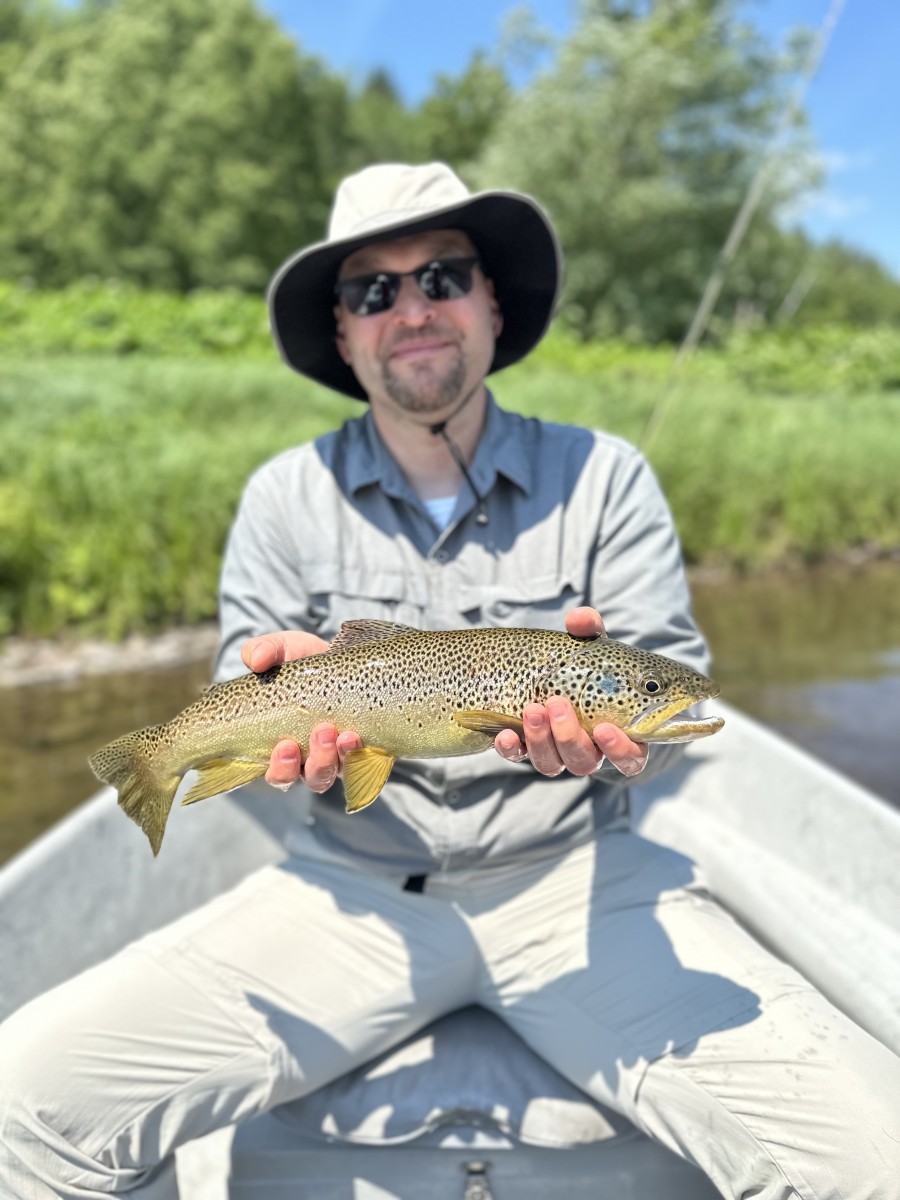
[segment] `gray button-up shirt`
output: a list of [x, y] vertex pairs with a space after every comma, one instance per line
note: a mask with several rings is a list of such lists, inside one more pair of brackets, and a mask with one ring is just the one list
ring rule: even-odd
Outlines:
[[[303, 629], [331, 640], [345, 619], [380, 618], [429, 629], [504, 625], [563, 629], [565, 613], [585, 603], [601, 611], [610, 636], [668, 655], [702, 671], [708, 668], [707, 650], [692, 618], [678, 541], [668, 506], [646, 461], [633, 447], [611, 435], [524, 418], [501, 410], [491, 401], [470, 474], [487, 503], [488, 525], [475, 523], [475, 497], [464, 483], [450, 524], [440, 533], [381, 441], [369, 412], [313, 442], [285, 452], [260, 468], [248, 482], [225, 553], [220, 592], [221, 642], [216, 679], [246, 673], [239, 654], [245, 638], [274, 630]], [[509, 764], [492, 749], [470, 757], [398, 761], [380, 799], [359, 814], [345, 815], [340, 784], [311, 804], [317, 835], [328, 844], [393, 870], [420, 873], [544, 852], [552, 845], [581, 840], [625, 813], [628, 781], [607, 765], [596, 776], [543, 778], [528, 764]], [[680, 746], [654, 746], [643, 779], [674, 760]]]

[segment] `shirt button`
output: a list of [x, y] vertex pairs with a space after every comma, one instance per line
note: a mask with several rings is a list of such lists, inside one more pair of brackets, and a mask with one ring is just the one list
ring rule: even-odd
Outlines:
[[452, 790], [447, 793], [447, 798], [450, 803], [454, 804], [458, 802], [460, 798], [460, 792], [457, 790]]
[[440, 550], [435, 553], [435, 558], [439, 563], [443, 563], [447, 562], [449, 557], [448, 553], [444, 550]]

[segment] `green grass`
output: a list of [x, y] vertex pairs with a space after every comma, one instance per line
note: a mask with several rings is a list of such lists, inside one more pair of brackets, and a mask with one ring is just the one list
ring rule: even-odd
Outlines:
[[223, 542], [245, 478], [256, 465], [281, 448], [324, 431], [351, 408], [273, 365], [239, 362], [180, 362], [134, 358], [130, 359], [66, 359], [32, 363], [3, 361], [0, 378], [0, 424], [5, 432], [0, 450], [0, 633], [54, 634], [74, 625], [116, 637], [132, 629], [207, 618], [214, 612], [216, 579]]
[[[0, 357], [108, 355], [113, 356], [145, 355], [166, 359], [229, 358], [276, 362], [263, 297], [226, 289], [200, 290], [184, 294], [140, 290], [125, 283], [86, 281], [53, 292], [0, 281]], [[696, 382], [727, 383], [775, 393], [853, 393], [900, 389], [900, 329], [890, 326], [866, 328], [830, 327], [734, 332], [725, 344], [703, 348], [692, 362], [690, 376]], [[636, 345], [619, 340], [579, 344], [556, 330], [540, 347], [535, 361], [584, 378], [612, 373], [658, 385], [667, 377], [672, 358], [671, 347]]]
[[[73, 629], [116, 637], [131, 631], [213, 616], [220, 552], [244, 482], [251, 469], [274, 453], [333, 427], [362, 407], [307, 383], [278, 363], [271, 352], [255, 358], [176, 358], [114, 355], [0, 358], [0, 634], [54, 634]], [[688, 560], [754, 567], [790, 556], [810, 561], [860, 545], [885, 550], [900, 546], [900, 491], [897, 487], [896, 429], [900, 428], [900, 393], [882, 386], [848, 395], [832, 390], [785, 393], [749, 387], [721, 364], [699, 363], [689, 371], [650, 454], [676, 514]], [[525, 413], [607, 429], [637, 441], [664, 383], [671, 352], [580, 346], [567, 354], [564, 341], [553, 339], [534, 359], [496, 377], [499, 401]]]
[[[732, 383], [694, 382], [689, 375], [675, 394], [669, 413], [648, 453], [673, 508], [688, 562], [755, 568], [789, 558], [813, 561], [860, 546], [875, 552], [900, 548], [900, 489], [898, 485], [897, 431], [900, 426], [900, 394], [878, 393], [852, 396], [756, 393]], [[638, 443], [661, 390], [660, 386], [621, 376], [573, 377], [550, 367], [522, 368], [498, 379], [498, 396], [522, 412], [607, 429]]]

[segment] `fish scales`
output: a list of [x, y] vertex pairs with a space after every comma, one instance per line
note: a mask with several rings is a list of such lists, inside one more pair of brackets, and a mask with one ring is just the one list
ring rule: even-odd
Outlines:
[[91, 756], [90, 764], [100, 779], [118, 788], [120, 806], [143, 827], [157, 853], [175, 790], [188, 769], [201, 773], [183, 803], [191, 803], [258, 778], [265, 772], [275, 742], [287, 736], [306, 749], [313, 726], [325, 721], [359, 734], [364, 747], [345, 756], [343, 774], [348, 811], [359, 811], [378, 796], [396, 758], [465, 755], [488, 748], [501, 728], [523, 733], [521, 714], [527, 703], [561, 695], [572, 701], [581, 724], [589, 732], [599, 721], [612, 721], [640, 741], [690, 740], [717, 731], [720, 718], [677, 719], [686, 707], [719, 692], [714, 682], [666, 657], [606, 638], [577, 639], [556, 631], [504, 628], [421, 631], [387, 622], [345, 622], [330, 651], [212, 686], [171, 721], [124, 736]]

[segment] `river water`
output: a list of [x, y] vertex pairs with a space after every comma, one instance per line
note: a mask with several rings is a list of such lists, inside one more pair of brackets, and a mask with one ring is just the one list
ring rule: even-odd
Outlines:
[[[719, 582], [693, 582], [696, 614], [712, 645], [723, 697], [900, 807], [900, 563], [893, 562]], [[85, 762], [88, 754], [121, 733], [169, 718], [194, 698], [209, 679], [209, 657], [205, 654], [194, 662], [137, 672], [82, 676], [71, 681], [0, 688], [0, 862], [4, 861], [94, 791], [97, 785]]]

